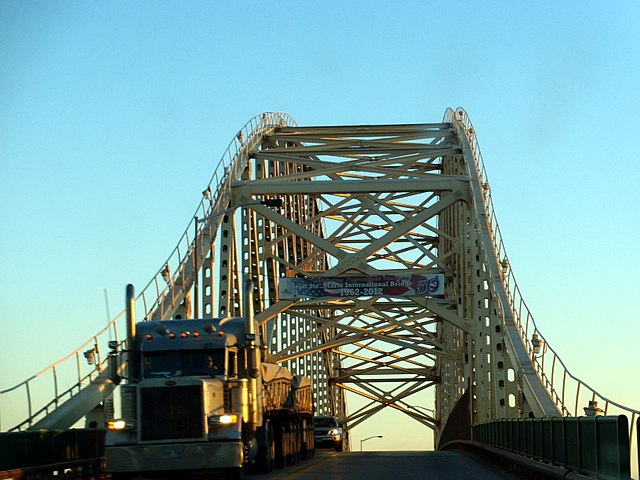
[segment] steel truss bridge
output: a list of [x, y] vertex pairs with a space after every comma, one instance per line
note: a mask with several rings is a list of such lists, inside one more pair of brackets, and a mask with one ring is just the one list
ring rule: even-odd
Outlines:
[[[625, 414], [629, 419], [632, 452], [638, 438], [633, 429], [640, 414], [605, 397], [572, 375], [537, 327], [516, 283], [496, 218], [489, 181], [473, 127], [464, 109], [447, 110], [441, 123], [352, 126], [300, 126], [287, 114], [267, 113], [250, 120], [234, 138], [203, 191], [196, 211], [171, 255], [137, 297], [138, 318], [149, 320], [243, 315], [242, 280], [254, 280], [254, 307], [270, 361], [284, 364], [295, 373], [313, 378], [317, 414], [334, 414], [351, 430], [384, 408], [394, 408], [433, 430], [439, 447], [470, 426], [504, 418], [580, 416], [592, 401], [590, 413]], [[118, 324], [124, 333], [122, 313], [76, 351], [14, 387], [0, 393], [0, 402], [18, 398], [29, 409], [19, 425], [2, 425], [3, 429], [67, 428], [101, 404], [108, 412], [114, 388], [104, 370], [108, 339], [118, 339]], [[347, 407], [346, 394], [362, 397], [364, 406], [352, 411]], [[427, 390], [434, 390], [435, 410], [424, 408]], [[407, 286], [418, 278], [418, 288], [386, 290], [390, 285]], [[52, 390], [38, 398], [35, 393], [43, 383]], [[291, 294], [291, 284], [313, 289]]]

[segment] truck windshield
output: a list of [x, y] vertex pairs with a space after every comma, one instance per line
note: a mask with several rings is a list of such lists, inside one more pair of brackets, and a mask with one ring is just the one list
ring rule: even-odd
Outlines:
[[218, 350], [209, 350], [205, 351], [199, 350], [165, 351], [161, 351], [145, 352], [143, 357], [144, 373], [145, 378], [169, 377], [199, 375], [223, 375], [225, 370], [224, 357], [224, 349]]

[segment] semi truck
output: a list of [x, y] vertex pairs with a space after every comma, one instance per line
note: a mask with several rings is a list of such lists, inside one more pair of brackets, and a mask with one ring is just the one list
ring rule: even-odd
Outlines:
[[119, 355], [126, 361], [125, 382], [121, 387], [121, 417], [108, 421], [105, 448], [107, 470], [115, 480], [129, 479], [136, 475], [171, 474], [178, 477], [223, 470], [229, 478], [243, 478], [245, 472], [253, 470], [261, 473], [314, 456], [313, 399], [311, 381], [304, 376], [295, 376], [284, 367], [263, 361], [266, 349], [262, 348], [253, 316], [206, 319], [147, 321], [136, 323], [133, 312], [133, 288], [128, 286], [128, 334], [126, 348]]

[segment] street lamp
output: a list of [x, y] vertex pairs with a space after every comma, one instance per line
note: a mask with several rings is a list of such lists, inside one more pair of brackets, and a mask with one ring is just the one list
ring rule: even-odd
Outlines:
[[360, 451], [362, 451], [362, 446], [364, 442], [374, 438], [383, 438], [383, 436], [381, 435], [374, 435], [376, 436], [371, 436], [364, 439], [360, 440], [360, 447], [361, 445]]

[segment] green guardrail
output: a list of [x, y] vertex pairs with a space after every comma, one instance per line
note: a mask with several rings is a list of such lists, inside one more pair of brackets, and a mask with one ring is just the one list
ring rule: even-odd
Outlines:
[[630, 469], [629, 423], [626, 416], [561, 417], [530, 418], [524, 419], [504, 419], [474, 426], [472, 435], [474, 441], [505, 449], [532, 459], [563, 467], [569, 470], [601, 479], [630, 479]]
[[104, 456], [104, 443], [105, 431], [93, 429], [75, 429], [62, 431], [35, 431], [0, 433], [0, 471], [12, 470], [63, 464], [67, 462], [75, 464], [79, 461], [96, 459]]

